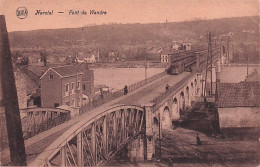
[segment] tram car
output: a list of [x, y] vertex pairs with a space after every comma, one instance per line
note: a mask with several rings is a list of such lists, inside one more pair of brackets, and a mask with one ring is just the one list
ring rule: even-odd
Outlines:
[[167, 74], [177, 75], [182, 73], [184, 71], [185, 67], [185, 66], [184, 62], [180, 61], [175, 63], [174, 64], [173, 62], [167, 70]]
[[170, 65], [168, 69], [167, 68], [167, 73], [172, 75], [176, 75], [180, 74], [187, 69], [190, 71], [191, 71], [191, 65], [195, 63], [196, 63], [196, 57], [194, 56], [187, 56], [180, 58], [176, 58], [172, 60]]

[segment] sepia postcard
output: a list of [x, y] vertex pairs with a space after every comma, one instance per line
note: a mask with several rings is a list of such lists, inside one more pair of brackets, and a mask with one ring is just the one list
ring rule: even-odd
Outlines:
[[0, 153], [0, 166], [145, 166], [164, 167], [168, 166], [199, 167], [203, 166], [238, 167], [254, 167], [260, 165], [260, 71], [259, 0], [52, 0], [0, 0]]

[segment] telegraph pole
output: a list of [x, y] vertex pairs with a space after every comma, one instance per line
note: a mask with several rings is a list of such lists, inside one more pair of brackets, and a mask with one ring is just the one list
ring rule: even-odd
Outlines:
[[229, 37], [228, 37], [227, 50], [227, 55], [228, 63], [230, 63], [229, 52]]
[[[204, 97], [204, 101], [206, 101], [206, 88], [207, 78], [208, 68], [208, 64], [209, 50], [209, 36], [207, 36], [208, 38], [207, 37], [208, 41], [208, 54], [206, 55], [207, 57], [206, 61], [207, 59], [206, 64], [206, 73], [205, 80], [204, 93], [203, 91]], [[202, 84], [203, 86], [203, 83]]]
[[145, 79], [147, 85], [147, 55], [145, 53]]
[[213, 63], [212, 48], [211, 36], [211, 32], [210, 31], [209, 38], [209, 46], [210, 50], [211, 62], [210, 61], [211, 65], [211, 82], [210, 95], [212, 95], [212, 79], [213, 81], [212, 77], [213, 73], [212, 71], [213, 67], [212, 63]]
[[16, 88], [14, 75], [12, 63], [12, 59], [10, 50], [8, 34], [6, 26], [5, 17], [4, 15], [0, 15], [0, 73], [3, 96], [3, 103], [5, 114], [7, 129], [9, 145], [11, 164], [11, 166], [26, 166], [26, 158], [24, 141], [21, 122], [18, 100]]
[[161, 160], [161, 120], [160, 113], [158, 113], [158, 119], [159, 133], [159, 157]]
[[245, 53], [247, 56], [247, 77], [249, 73], [249, 56], [247, 52], [247, 46], [245, 49]]

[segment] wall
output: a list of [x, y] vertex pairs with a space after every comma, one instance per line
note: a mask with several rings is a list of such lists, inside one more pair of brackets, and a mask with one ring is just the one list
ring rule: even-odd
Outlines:
[[236, 107], [238, 108], [219, 108], [218, 107], [220, 128], [241, 127], [260, 127], [260, 107], [248, 108], [240, 107]]
[[86, 88], [84, 91], [82, 86], [82, 93], [88, 96], [94, 95], [95, 91], [94, 93], [94, 71], [92, 70], [83, 70], [82, 83], [83, 84], [85, 84], [85, 88]]
[[27, 102], [26, 87], [26, 82], [23, 76], [24, 75], [19, 72], [17, 72], [15, 76], [15, 82], [17, 91], [18, 101], [19, 106], [20, 110], [22, 108], [26, 108], [27, 106]]
[[[62, 88], [61, 87], [62, 93], [62, 101], [60, 105], [66, 105], [66, 102], [69, 101], [70, 101], [70, 105], [71, 107], [76, 107], [77, 105], [77, 99], [80, 98], [80, 104], [79, 104], [81, 107], [82, 93], [82, 74], [78, 75], [78, 77], [74, 76], [63, 78], [62, 79], [62, 84], [61, 82]], [[69, 84], [69, 93], [67, 96], [65, 93], [65, 86], [68, 82]], [[75, 82], [80, 82], [80, 88], [79, 90], [77, 95], [77, 90], [76, 86], [77, 88], [77, 83]], [[74, 82], [74, 88], [75, 92], [72, 92], [72, 82]], [[75, 104], [76, 105], [72, 106], [72, 102], [74, 98]]]
[[[41, 78], [41, 107], [54, 108], [54, 104], [56, 103], [60, 103], [58, 104], [61, 105], [61, 83], [60, 76], [55, 73], [54, 71], [50, 70], [46, 75]], [[51, 75], [53, 75], [53, 79], [52, 80], [48, 77]]]

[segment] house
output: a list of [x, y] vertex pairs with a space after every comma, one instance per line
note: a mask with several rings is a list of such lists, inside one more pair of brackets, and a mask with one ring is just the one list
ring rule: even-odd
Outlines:
[[40, 66], [44, 66], [45, 65], [43, 61], [42, 62], [40, 53], [23, 53], [23, 56], [28, 58], [28, 65]]
[[85, 62], [90, 63], [95, 63], [96, 62], [96, 58], [94, 54], [89, 54], [84, 57]]
[[117, 60], [116, 52], [112, 51], [110, 51], [108, 55], [108, 60], [109, 62], [113, 62]]
[[260, 127], [260, 82], [242, 82], [238, 83], [218, 83], [217, 87], [218, 93], [217, 98], [217, 102], [219, 117], [220, 128], [233, 128], [256, 127]]
[[59, 57], [54, 55], [50, 55], [48, 56], [47, 57], [47, 64], [59, 64], [60, 62]]
[[169, 61], [169, 55], [167, 54], [161, 54], [161, 63], [168, 63]]
[[80, 65], [79, 64], [79, 68], [82, 73], [83, 73], [82, 80], [82, 94], [89, 97], [93, 96], [95, 94], [94, 85], [94, 72], [93, 70], [89, 70], [87, 63], [85, 63]]
[[73, 107], [79, 107], [81, 106], [82, 96], [82, 80], [83, 74], [78, 68], [71, 65], [66, 65], [68, 66], [62, 66], [49, 68], [41, 77], [40, 79], [41, 91], [41, 107], [55, 108], [59, 106], [66, 105]]
[[21, 108], [25, 108], [34, 105], [41, 106], [40, 101], [40, 77], [43, 72], [40, 70], [45, 67], [31, 66], [26, 66], [28, 67], [23, 67], [15, 70], [14, 74], [15, 78], [18, 96], [19, 107]]
[[183, 43], [184, 50], [189, 51], [187, 50], [191, 50], [191, 43], [187, 42], [188, 43]]
[[94, 54], [96, 62], [99, 62], [100, 60], [100, 55], [99, 50], [95, 52], [94, 53]]
[[172, 46], [172, 50], [179, 50], [179, 46], [180, 47], [177, 43], [174, 43]]

